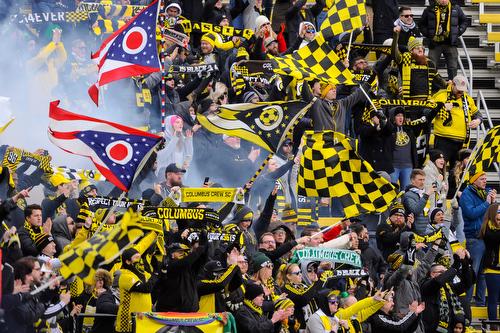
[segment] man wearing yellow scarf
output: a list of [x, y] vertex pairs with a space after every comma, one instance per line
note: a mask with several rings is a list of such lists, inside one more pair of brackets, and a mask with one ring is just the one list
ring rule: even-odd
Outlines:
[[457, 52], [458, 39], [465, 31], [468, 25], [466, 17], [461, 8], [457, 5], [452, 5], [450, 0], [436, 0], [435, 4], [426, 8], [423, 13], [418, 25], [423, 35], [428, 39], [429, 45], [429, 58], [437, 65], [442, 53], [447, 64], [448, 80], [452, 80], [456, 76], [457, 72], [458, 50]]

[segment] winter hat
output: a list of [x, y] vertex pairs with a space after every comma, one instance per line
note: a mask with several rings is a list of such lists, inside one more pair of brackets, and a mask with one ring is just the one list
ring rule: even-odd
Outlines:
[[254, 254], [252, 258], [252, 265], [253, 271], [254, 273], [258, 271], [269, 263], [273, 264], [272, 263], [271, 260], [264, 254], [262, 252], [258, 252]]
[[259, 30], [261, 26], [267, 23], [270, 23], [269, 19], [265, 16], [264, 15], [260, 15], [255, 19], [256, 29]]
[[281, 217], [282, 222], [289, 223], [296, 223], [298, 220], [296, 211], [289, 205], [291, 204], [286, 204], [283, 210], [282, 215], [282, 219]]
[[216, 36], [211, 32], [207, 32], [209, 33], [205, 33], [201, 38], [201, 41], [204, 41], [208, 43], [213, 47], [217, 46], [216, 45]]
[[249, 283], [245, 288], [245, 299], [250, 300], [252, 300], [261, 295], [265, 293], [264, 292], [263, 287], [259, 284], [253, 283]]
[[435, 207], [431, 209], [429, 213], [429, 219], [431, 224], [434, 223], [434, 219], [437, 213], [440, 212], [444, 212], [442, 208], [440, 207]]
[[48, 234], [44, 233], [40, 233], [35, 235], [34, 242], [37, 249], [40, 253], [50, 242], [54, 242], [54, 240], [52, 236]]
[[252, 210], [249, 207], [244, 205], [239, 208], [235, 213], [230, 223], [233, 224], [237, 225], [243, 221], [249, 221], [253, 222], [253, 218], [254, 214]]
[[129, 248], [124, 251], [123, 252], [121, 257], [122, 263], [124, 263], [128, 260], [132, 260], [130, 259], [136, 254], [140, 252], [134, 248]]
[[398, 107], [400, 106], [396, 107], [392, 109], [393, 115], [394, 117], [399, 114], [403, 114], [403, 116], [405, 115], [405, 111], [403, 107]]
[[181, 117], [177, 115], [174, 115], [170, 117], [170, 125], [173, 126], [174, 126], [175, 122], [179, 119], [183, 120], [182, 119]]
[[182, 13], [182, 9], [181, 6], [177, 3], [175, 2], [173, 2], [169, 4], [165, 7], [165, 12], [170, 8], [172, 7], [177, 8], [179, 12], [179, 17]]
[[276, 38], [275, 38], [271, 36], [270, 36], [264, 39], [264, 46], [267, 48], [271, 43], [276, 42], [277, 42]]
[[404, 207], [401, 203], [397, 202], [394, 204], [393, 204], [390, 210], [390, 216], [391, 216], [398, 213], [405, 215], [406, 212]]
[[482, 176], [486, 174], [484, 171], [481, 171], [474, 174], [474, 175], [469, 178], [469, 183], [472, 184]]
[[296, 306], [295, 305], [294, 302], [287, 298], [283, 299], [281, 299], [277, 301], [274, 305], [275, 310], [285, 309]]
[[85, 186], [82, 191], [83, 191], [83, 194], [87, 196], [92, 190], [96, 190], [97, 192], [97, 187], [95, 185], [91, 184], [86, 186]]
[[408, 50], [411, 52], [414, 48], [423, 47], [423, 43], [421, 39], [420, 38], [416, 38], [412, 36], [411, 35], [408, 41]]
[[461, 149], [458, 153], [458, 161], [462, 161], [471, 156], [472, 152], [472, 150], [468, 149]]
[[218, 25], [220, 25], [221, 22], [225, 19], [227, 19], [230, 23], [230, 19], [227, 15], [223, 14], [219, 14], [215, 19], [215, 23]]
[[251, 100], [258, 97], [257, 93], [253, 91], [248, 91], [244, 93], [243, 98], [244, 103], [251, 103]]
[[307, 25], [313, 27], [311, 28], [315, 31], [313, 32], [316, 33], [316, 29], [313, 23], [312, 23], [308, 21], [304, 21], [300, 23], [299, 27], [299, 31], [302, 31], [303, 26]]
[[438, 159], [440, 158], [444, 158], [444, 156], [441, 150], [435, 149], [434, 149], [429, 152], [429, 157], [430, 161], [434, 162]]
[[387, 260], [392, 270], [397, 270], [401, 265], [403, 261], [403, 256], [402, 254], [398, 252], [393, 252], [395, 253], [390, 254]]
[[236, 60], [238, 61], [245, 60], [249, 60], [249, 55], [245, 47], [239, 47], [236, 56]]
[[324, 99], [329, 91], [334, 88], [336, 87], [336, 86], [330, 83], [322, 83], [321, 86], [321, 98], [323, 98]]

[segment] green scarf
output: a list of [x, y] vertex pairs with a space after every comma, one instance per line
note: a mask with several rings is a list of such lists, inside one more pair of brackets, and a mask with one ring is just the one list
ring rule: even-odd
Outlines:
[[487, 195], [488, 197], [488, 192], [484, 189], [480, 189], [476, 186], [473, 184], [471, 184], [472, 186], [475, 190], [477, 194], [482, 200], [486, 201]]

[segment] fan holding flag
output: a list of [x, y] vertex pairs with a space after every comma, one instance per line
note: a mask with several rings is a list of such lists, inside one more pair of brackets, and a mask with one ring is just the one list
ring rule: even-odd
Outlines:
[[99, 87], [120, 79], [157, 72], [161, 70], [161, 64], [158, 55], [158, 51], [156, 41], [156, 27], [160, 1], [156, 0], [145, 8], [107, 39], [103, 43], [98, 51], [91, 57], [98, 66], [98, 81], [88, 89], [89, 95], [96, 105], [98, 104]]

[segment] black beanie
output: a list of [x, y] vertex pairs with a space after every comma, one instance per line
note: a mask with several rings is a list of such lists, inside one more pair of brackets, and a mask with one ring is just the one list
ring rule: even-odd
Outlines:
[[249, 283], [245, 288], [245, 299], [252, 300], [259, 296], [260, 295], [264, 294], [264, 292], [263, 287], [259, 284], [253, 283]]
[[126, 261], [127, 260], [131, 260], [131, 259], [135, 254], [140, 253], [134, 248], [127, 248], [122, 254], [122, 263], [123, 265]]
[[462, 161], [471, 156], [472, 152], [472, 150], [468, 149], [461, 149], [458, 153], [458, 161]]
[[440, 150], [436, 149], [429, 151], [429, 159], [433, 162], [440, 158], [444, 158], [443, 152]]

